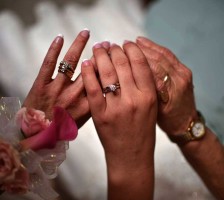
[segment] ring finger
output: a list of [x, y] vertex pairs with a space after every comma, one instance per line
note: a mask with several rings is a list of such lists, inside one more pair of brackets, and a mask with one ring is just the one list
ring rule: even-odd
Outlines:
[[82, 30], [78, 35], [69, 49], [59, 67], [59, 72], [56, 78], [58, 84], [59, 81], [63, 86], [62, 82], [63, 83], [67, 82], [70, 83], [71, 81], [71, 79], [73, 75], [80, 58], [83, 50], [89, 38], [89, 30]]
[[[99, 43], [98, 43], [94, 45], [93, 50], [93, 54], [95, 58], [96, 64], [97, 65], [100, 77], [101, 85], [104, 91], [107, 98], [106, 97], [106, 101], [110, 101], [112, 99], [114, 102], [114, 98], [120, 94], [120, 90], [115, 88], [119, 88], [118, 77], [115, 69], [107, 52], [105, 48]], [[113, 87], [115, 91], [113, 92], [111, 92], [111, 88], [113, 91]]]

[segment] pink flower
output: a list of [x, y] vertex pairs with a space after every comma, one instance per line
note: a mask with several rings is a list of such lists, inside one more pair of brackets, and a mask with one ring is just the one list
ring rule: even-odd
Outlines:
[[78, 131], [77, 125], [76, 124], [73, 119], [65, 109], [59, 107], [55, 107], [54, 110], [54, 115], [53, 120], [48, 127], [42, 130], [36, 134], [28, 138], [21, 141], [20, 143], [22, 147], [23, 150], [29, 149], [36, 150], [47, 148], [47, 149], [56, 147], [55, 146], [57, 141], [63, 140], [68, 141], [73, 140], [77, 137]]
[[19, 110], [16, 115], [16, 119], [17, 123], [21, 128], [23, 132], [26, 137], [29, 137], [45, 129], [50, 125], [50, 121], [49, 120], [45, 118], [45, 113], [39, 110], [37, 110], [30, 108], [26, 108], [24, 107]]
[[23, 193], [27, 192], [28, 188], [28, 173], [23, 166], [20, 161], [19, 153], [9, 144], [0, 140], [0, 189], [12, 193]]

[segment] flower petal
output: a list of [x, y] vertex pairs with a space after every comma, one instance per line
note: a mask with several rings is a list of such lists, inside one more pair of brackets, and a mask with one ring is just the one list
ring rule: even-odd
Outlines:
[[48, 148], [54, 148], [56, 144], [57, 141], [62, 140], [69, 141], [73, 140], [77, 137], [78, 131], [77, 125], [76, 124], [73, 119], [65, 109], [59, 107], [55, 107], [54, 110], [54, 118], [49, 127], [35, 135], [21, 141], [20, 143], [22, 147], [23, 150], [30, 149], [34, 150], [38, 150]]
[[68, 141], [73, 140], [77, 137], [78, 133], [78, 128], [75, 122], [68, 112], [64, 109], [60, 107], [55, 107], [54, 110], [54, 119], [52, 123], [56, 123], [59, 129], [58, 138], [60, 140], [64, 140]]

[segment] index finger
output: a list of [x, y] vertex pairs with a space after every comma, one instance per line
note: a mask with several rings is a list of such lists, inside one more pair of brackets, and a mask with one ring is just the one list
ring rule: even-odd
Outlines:
[[59, 34], [54, 40], [50, 46], [46, 55], [43, 62], [36, 80], [37, 82], [38, 80], [39, 84], [43, 84], [44, 85], [49, 83], [52, 81], [52, 77], [53, 73], [54, 72], [58, 57], [61, 51], [63, 45], [64, 39], [63, 40], [63, 35]]
[[174, 67], [176, 67], [179, 62], [179, 61], [175, 55], [168, 49], [167, 48], [157, 44], [154, 42], [144, 37], [138, 37], [136, 40], [137, 44], [138, 44], [151, 48], [151, 49], [156, 51], [160, 53], [166, 57], [169, 61], [169, 62], [173, 64]]
[[151, 91], [151, 89], [155, 90], [153, 76], [150, 68], [146, 58], [142, 51], [140, 49], [135, 43], [128, 41], [127, 40], [123, 46], [123, 47], [127, 56], [128, 57], [130, 62], [133, 75], [137, 88], [141, 91]]

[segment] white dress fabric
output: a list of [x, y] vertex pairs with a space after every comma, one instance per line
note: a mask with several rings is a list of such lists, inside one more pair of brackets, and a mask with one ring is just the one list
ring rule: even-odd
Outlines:
[[[145, 14], [141, 10], [138, 1], [132, 0], [99, 0], [91, 6], [85, 7], [75, 2], [70, 4], [66, 4], [63, 8], [58, 8], [53, 2], [43, 1], [38, 2], [34, 10], [37, 22], [31, 26], [25, 27], [18, 17], [12, 12], [7, 10], [0, 13], [0, 58], [1, 62], [0, 69], [0, 83], [10, 96], [18, 96], [22, 99], [26, 96], [37, 74], [42, 61], [51, 42], [57, 34], [62, 33], [65, 38], [65, 43], [58, 61], [60, 62], [75, 37], [80, 30], [87, 28], [91, 30], [91, 38], [83, 54], [81, 59], [88, 58], [92, 55], [91, 50], [92, 45], [96, 42], [104, 40], [109, 40], [118, 44], [122, 44], [125, 39], [134, 40], [139, 35], [147, 35], [144, 28], [144, 20]], [[79, 131], [78, 137], [75, 141], [70, 143], [70, 147], [67, 153], [67, 160], [60, 166], [59, 177], [62, 185], [72, 198], [83, 200], [105, 200], [107, 193], [106, 167], [103, 149], [99, 140], [91, 119]], [[156, 171], [155, 186], [155, 199], [158, 200], [164, 199], [168, 200], [179, 199], [186, 200], [213, 199], [213, 198], [200, 179], [186, 161], [176, 145], [172, 144], [161, 130], [157, 127], [157, 140], [155, 154], [155, 167]], [[39, 199], [31, 194], [23, 196], [20, 198], [4, 194], [0, 199]], [[80, 71], [80, 64], [76, 71], [77, 75]]]

